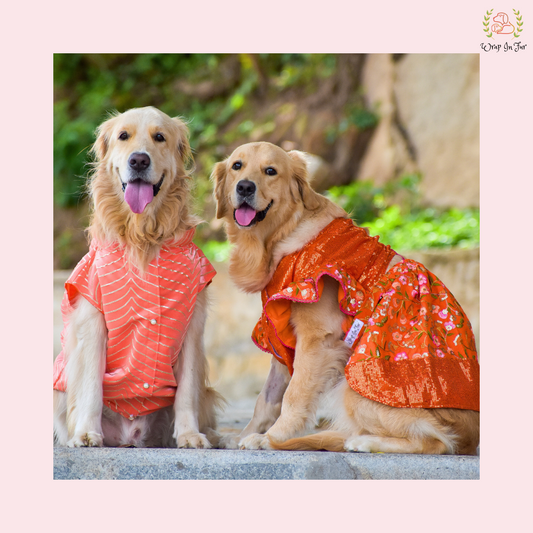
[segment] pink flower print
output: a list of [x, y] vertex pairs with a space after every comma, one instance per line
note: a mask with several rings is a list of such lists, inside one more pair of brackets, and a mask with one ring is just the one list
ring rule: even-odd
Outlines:
[[405, 276], [401, 276], [400, 275], [399, 280], [402, 285], [405, 285], [407, 282], [407, 278]]
[[367, 323], [370, 326], [374, 326], [375, 324], [374, 319], [372, 318], [370, 318]]
[[428, 283], [427, 277], [425, 275], [419, 274], [418, 276], [418, 280], [420, 285], [423, 285]]
[[443, 358], [445, 356], [443, 352], [439, 349], [436, 350], [436, 355], [441, 358]]
[[438, 313], [438, 316], [443, 319], [446, 319], [448, 316], [448, 310], [446, 309], [444, 309]]
[[420, 310], [420, 314], [422, 315], [426, 315], [427, 311], [427, 308], [425, 307], [421, 307]]
[[427, 285], [421, 285], [420, 289], [420, 293], [423, 294], [429, 294], [429, 287], [428, 289]]
[[402, 335], [398, 332], [394, 332], [392, 335], [393, 339], [398, 342], [402, 340]]
[[359, 353], [364, 354], [367, 347], [364, 343], [363, 345], [360, 346], [357, 351]]
[[401, 352], [397, 353], [394, 359], [396, 361], [403, 360], [407, 360], [408, 358], [406, 352]]
[[362, 301], [364, 299], [364, 295], [362, 291], [361, 292], [360, 290], [356, 292], [356, 296], [355, 296], [357, 301]]
[[410, 326], [413, 327], [418, 323], [418, 320], [416, 319], [414, 319], [410, 321]]
[[407, 323], [407, 317], [405, 315], [401, 315], [399, 319], [401, 324], [403, 325]]
[[432, 339], [434, 343], [436, 346], [440, 346], [440, 342], [439, 338], [435, 335], [432, 335]]
[[395, 289], [399, 289], [401, 286], [399, 282], [395, 281], [392, 285], [393, 288]]
[[450, 321], [445, 323], [444, 322], [444, 326], [447, 331], [451, 331], [452, 330], [456, 327], [454, 323]]
[[419, 292], [417, 290], [413, 290], [411, 293], [411, 297], [415, 299], [419, 297]]

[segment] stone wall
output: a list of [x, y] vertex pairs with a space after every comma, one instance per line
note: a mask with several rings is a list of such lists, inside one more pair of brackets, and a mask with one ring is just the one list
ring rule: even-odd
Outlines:
[[377, 110], [381, 119], [366, 151], [358, 171], [357, 179], [371, 179], [380, 185], [404, 172], [419, 171], [423, 177], [421, 185], [424, 203], [441, 207], [468, 207], [479, 206], [479, 130], [480, 119], [479, 104], [479, 54], [407, 54], [397, 58], [390, 54], [369, 54], [363, 70], [362, 85], [368, 105]]

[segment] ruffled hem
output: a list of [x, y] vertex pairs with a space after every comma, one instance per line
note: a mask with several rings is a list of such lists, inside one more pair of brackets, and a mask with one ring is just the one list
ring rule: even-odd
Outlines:
[[[353, 317], [359, 313], [363, 302], [366, 298], [368, 293], [359, 281], [353, 279], [339, 264], [329, 264], [316, 275], [300, 281], [291, 282], [285, 289], [269, 297], [263, 307], [263, 315], [262, 320], [266, 320], [270, 326], [277, 341], [286, 349], [294, 352], [296, 345], [296, 339], [290, 321], [290, 306], [292, 302], [301, 303], [315, 303], [320, 300], [323, 289], [323, 277], [327, 275], [338, 282], [343, 294], [339, 301], [339, 309], [348, 317], [343, 327], [346, 334], [353, 321]], [[287, 365], [291, 374], [293, 370], [293, 352], [290, 358], [284, 357], [277, 352], [276, 347], [263, 334], [263, 328], [259, 322], [252, 336], [253, 343], [262, 351], [272, 354], [279, 359], [282, 363]], [[265, 345], [268, 340], [269, 346]]]

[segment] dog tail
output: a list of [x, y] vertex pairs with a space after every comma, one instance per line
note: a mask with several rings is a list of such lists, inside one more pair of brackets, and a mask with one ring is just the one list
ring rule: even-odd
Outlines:
[[295, 438], [282, 442], [277, 442], [270, 439], [270, 443], [273, 449], [278, 450], [287, 450], [310, 451], [315, 450], [341, 452], [345, 452], [344, 444], [346, 440], [346, 435], [340, 432], [332, 431], [326, 431], [299, 438]]

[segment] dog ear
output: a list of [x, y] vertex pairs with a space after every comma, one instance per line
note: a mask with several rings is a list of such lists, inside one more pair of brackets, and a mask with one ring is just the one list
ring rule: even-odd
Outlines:
[[115, 121], [119, 114], [116, 114], [101, 124], [96, 130], [96, 140], [91, 149], [91, 152], [95, 154], [97, 160], [100, 161], [104, 158], [108, 150], [110, 138]]
[[214, 184], [214, 196], [216, 201], [217, 207], [216, 215], [217, 219], [223, 218], [227, 214], [228, 210], [227, 202], [224, 193], [226, 174], [226, 160], [216, 163], [210, 177]]
[[307, 164], [305, 160], [305, 154], [296, 150], [294, 150], [287, 153], [292, 160], [291, 165], [292, 178], [290, 191], [294, 201], [298, 201], [298, 194], [303, 202], [305, 208], [311, 211], [317, 209], [320, 205], [318, 198], [318, 194], [311, 187], [308, 179]]
[[194, 161], [189, 141], [189, 131], [186, 123], [183, 118], [179, 117], [175, 117], [171, 119], [177, 124], [178, 132], [178, 144], [177, 148], [183, 162], [184, 162], [185, 168], [189, 168], [194, 165]]

